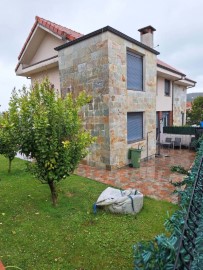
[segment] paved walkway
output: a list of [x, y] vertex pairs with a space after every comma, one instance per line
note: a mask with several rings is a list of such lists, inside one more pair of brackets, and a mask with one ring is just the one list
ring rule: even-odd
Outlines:
[[156, 199], [169, 201], [177, 204], [177, 196], [173, 194], [174, 188], [170, 181], [174, 182], [181, 181], [184, 176], [180, 174], [171, 172], [170, 167], [174, 165], [178, 165], [182, 166], [186, 169], [189, 170], [194, 160], [195, 156], [195, 152], [191, 150], [185, 149], [161, 149], [161, 157], [157, 157], [153, 159], [146, 161], [141, 161], [141, 165], [139, 169], [131, 168], [127, 166], [118, 170], [110, 171], [99, 169], [85, 165], [79, 165], [78, 169], [76, 170], [76, 174], [85, 177], [122, 189], [133, 188], [137, 189], [145, 195]]

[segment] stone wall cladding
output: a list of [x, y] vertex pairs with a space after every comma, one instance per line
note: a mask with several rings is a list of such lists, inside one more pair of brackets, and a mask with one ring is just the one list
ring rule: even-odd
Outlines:
[[182, 124], [182, 111], [184, 114], [184, 123], [185, 125], [186, 117], [186, 98], [187, 92], [185, 88], [185, 87], [178, 85], [174, 84], [174, 89], [173, 106], [173, 125], [176, 126], [181, 126]]
[[[128, 149], [131, 147], [135, 148], [143, 146], [142, 158], [145, 158], [147, 154], [147, 148], [146, 141], [147, 133], [150, 132], [149, 137], [148, 152], [150, 156], [154, 156], [156, 152], [156, 55], [109, 32], [108, 44], [109, 54], [109, 117], [110, 139], [110, 164], [112, 168], [119, 168], [129, 163], [127, 158], [128, 154]], [[126, 61], [127, 53], [127, 49], [130, 49], [144, 56], [144, 92], [127, 90], [127, 59]], [[127, 143], [127, 112], [144, 112], [144, 139], [136, 143], [130, 144]]]
[[[156, 151], [156, 55], [110, 32], [103, 33], [65, 48], [59, 52], [59, 65], [61, 90], [62, 96], [71, 91], [77, 96], [80, 91], [84, 90], [88, 93], [93, 96], [93, 100], [83, 111], [85, 119], [85, 127], [91, 131], [93, 135], [97, 137], [97, 142], [90, 147], [90, 153], [83, 162], [92, 166], [110, 169], [115, 169], [128, 164], [127, 154], [130, 147], [134, 147], [143, 146], [142, 158], [146, 158], [147, 152], [146, 138], [149, 131], [149, 141], [148, 150], [149, 156], [154, 156]], [[127, 90], [127, 80], [126, 75], [127, 71], [126, 60], [127, 47], [144, 56], [144, 92]], [[127, 112], [144, 112], [144, 140], [131, 144], [127, 143]]]
[[73, 95], [77, 96], [80, 91], [84, 90], [93, 97], [92, 102], [85, 107], [83, 112], [84, 116], [85, 128], [91, 131], [92, 135], [97, 137], [97, 141], [90, 148], [89, 154], [83, 163], [102, 168], [106, 168], [106, 165], [110, 165], [110, 149], [109, 126], [109, 89], [108, 85], [109, 81], [108, 56], [108, 47], [107, 32], [77, 43], [73, 46], [67, 47], [60, 51], [59, 52], [59, 60], [60, 80], [62, 96], [65, 96], [68, 92], [72, 91]]

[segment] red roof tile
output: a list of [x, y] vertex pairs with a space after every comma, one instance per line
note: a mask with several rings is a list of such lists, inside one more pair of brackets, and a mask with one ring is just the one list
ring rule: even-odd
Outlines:
[[70, 29], [54, 23], [52, 22], [39, 17], [40, 16], [36, 16], [35, 18], [35, 22], [28, 36], [18, 57], [18, 59], [19, 61], [21, 57], [32, 35], [34, 31], [38, 24], [41, 25], [49, 30], [54, 33], [71, 41], [83, 36], [83, 34], [81, 34]]
[[192, 107], [192, 102], [191, 101], [187, 101], [186, 103], [186, 107], [187, 109], [191, 109]]

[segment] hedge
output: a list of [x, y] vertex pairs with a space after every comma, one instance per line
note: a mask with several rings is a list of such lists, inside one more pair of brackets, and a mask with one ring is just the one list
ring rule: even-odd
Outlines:
[[[156, 236], [153, 240], [145, 242], [140, 242], [134, 245], [134, 270], [173, 270], [179, 243], [183, 228], [184, 224], [184, 219], [186, 215], [191, 197], [192, 192], [193, 188], [194, 182], [196, 178], [201, 158], [203, 155], [203, 141], [201, 137], [200, 147], [198, 151], [190, 173], [182, 182], [176, 185], [178, 187], [185, 186], [185, 189], [177, 189], [176, 193], [177, 193], [180, 199], [180, 210], [177, 210], [171, 217], [167, 219], [165, 223], [165, 227], [166, 233]], [[200, 221], [200, 225], [198, 233], [196, 240], [197, 246], [196, 254], [192, 270], [203, 269], [196, 267], [203, 263], [203, 254], [202, 250], [203, 242], [201, 229], [203, 225], [203, 206], [201, 210], [202, 216]]]
[[195, 132], [197, 128], [196, 127], [186, 126], [165, 126], [167, 127], [163, 127], [163, 133], [174, 134], [179, 134], [190, 135], [194, 135], [197, 133]]

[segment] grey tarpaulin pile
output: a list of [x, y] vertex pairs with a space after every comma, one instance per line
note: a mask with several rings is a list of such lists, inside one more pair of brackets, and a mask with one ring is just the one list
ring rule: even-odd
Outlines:
[[141, 209], [143, 205], [143, 194], [138, 191], [134, 189], [121, 190], [109, 187], [102, 192], [94, 205], [95, 212], [97, 206], [102, 207], [104, 207], [104, 209], [108, 210], [113, 213], [114, 213], [135, 214], [139, 212]]

